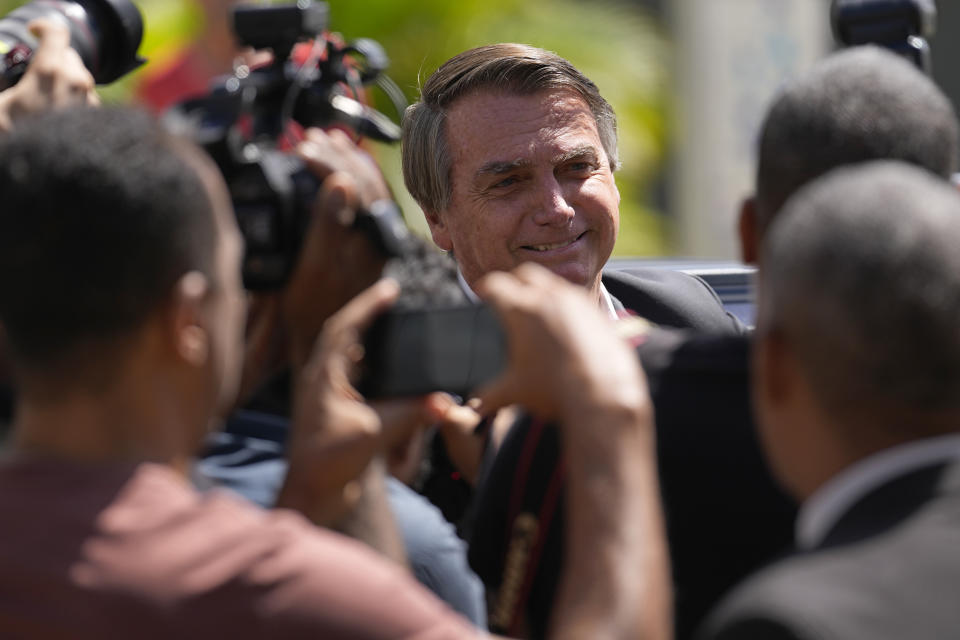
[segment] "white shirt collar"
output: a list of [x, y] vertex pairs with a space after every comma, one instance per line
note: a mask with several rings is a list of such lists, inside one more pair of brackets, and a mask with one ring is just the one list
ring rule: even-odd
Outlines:
[[841, 517], [860, 499], [888, 481], [917, 469], [953, 459], [960, 459], [960, 434], [950, 434], [912, 442], [881, 451], [855, 463], [832, 478], [802, 504], [797, 520], [795, 531], [797, 547], [805, 550], [817, 547]]
[[[601, 308], [605, 309], [610, 317], [616, 320], [619, 316], [614, 305], [612, 297], [601, 282], [600, 285]], [[470, 301], [474, 303], [480, 303], [481, 300], [468, 284], [463, 276], [461, 271], [458, 266], [457, 271], [457, 275], [460, 285]]]
[[457, 276], [460, 284], [463, 290], [470, 301], [474, 303], [480, 303], [481, 301], [477, 295], [468, 284], [463, 276], [461, 271], [458, 265], [457, 272]]
[[615, 320], [619, 318], [618, 313], [614, 305], [612, 297], [601, 282], [599, 289], [602, 302], [601, 306], [605, 309], [610, 317]]

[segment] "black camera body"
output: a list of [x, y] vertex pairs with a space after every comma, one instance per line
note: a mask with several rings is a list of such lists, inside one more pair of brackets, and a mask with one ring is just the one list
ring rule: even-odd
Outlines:
[[[226, 180], [247, 248], [243, 266], [243, 281], [248, 290], [274, 290], [283, 286], [295, 265], [319, 183], [298, 158], [283, 148], [292, 126], [328, 126], [341, 123], [363, 136], [392, 143], [400, 139], [400, 128], [383, 115], [346, 94], [358, 92], [363, 85], [377, 79], [389, 63], [381, 47], [369, 39], [346, 45], [324, 36], [329, 14], [326, 3], [302, 0], [293, 6], [237, 6], [233, 14], [234, 29], [240, 44], [273, 51], [273, 61], [261, 68], [238, 67], [232, 75], [217, 79], [209, 95], [176, 105], [165, 117], [172, 129], [185, 131], [212, 156]], [[358, 212], [357, 225], [369, 227], [388, 256], [402, 250], [406, 229], [396, 205], [383, 203], [376, 212]], [[300, 52], [309, 48], [306, 59], [296, 59], [295, 47], [302, 42]]]
[[507, 339], [495, 312], [485, 304], [465, 304], [456, 306], [413, 309], [392, 309], [380, 315], [367, 332], [364, 344], [364, 365], [358, 388], [367, 398], [412, 396], [437, 391], [444, 391], [465, 398], [498, 375], [504, 367], [508, 359]]
[[934, 0], [833, 0], [831, 8], [831, 24], [836, 40], [845, 46], [874, 44], [886, 47], [905, 57], [929, 75], [932, 71], [929, 40], [934, 34], [937, 14]]
[[252, 155], [243, 162], [220, 162], [232, 199], [238, 226], [245, 240], [245, 254], [243, 266], [243, 282], [249, 290], [263, 290], [276, 288], [284, 283], [293, 267], [309, 218], [309, 213], [319, 185], [316, 179], [297, 157], [277, 150], [251, 145], [247, 151]]
[[142, 16], [136, 6], [129, 0], [36, 0], [16, 9], [0, 20], [0, 91], [17, 83], [25, 71], [38, 43], [27, 27], [28, 23], [40, 17], [65, 22], [70, 32], [70, 42], [98, 84], [110, 83], [143, 64], [144, 60], [137, 55], [143, 32]]
[[[168, 125], [185, 131], [211, 155], [225, 178], [246, 247], [243, 268], [244, 286], [250, 290], [273, 290], [282, 287], [295, 266], [319, 184], [300, 159], [283, 147], [291, 122], [304, 127], [343, 124], [360, 135], [387, 142], [399, 141], [400, 129], [385, 116], [354, 99], [363, 85], [385, 78], [381, 74], [389, 62], [377, 43], [363, 39], [345, 44], [324, 36], [328, 17], [327, 4], [301, 0], [295, 6], [237, 7], [234, 11], [234, 28], [241, 44], [274, 51], [273, 63], [257, 69], [238, 68], [231, 76], [218, 79], [209, 95], [180, 104], [167, 114]], [[364, 375], [359, 388], [370, 397], [408, 395], [444, 390], [464, 395], [500, 372], [506, 359], [506, 339], [493, 311], [484, 305], [447, 303], [418, 305], [414, 308], [394, 308], [381, 315], [365, 335]], [[409, 264], [417, 261], [421, 245], [412, 239], [394, 202], [381, 200], [356, 213], [354, 224], [379, 247], [383, 255]], [[463, 296], [453, 274], [454, 288]]]

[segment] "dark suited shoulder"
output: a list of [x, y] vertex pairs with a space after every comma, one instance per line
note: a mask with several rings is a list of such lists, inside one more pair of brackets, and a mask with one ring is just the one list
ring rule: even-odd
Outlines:
[[[956, 527], [960, 519], [960, 465], [925, 468], [891, 481], [862, 499], [835, 526], [835, 530], [821, 548], [797, 554], [762, 571], [733, 591], [710, 616], [698, 637], [703, 640], [755, 638], [747, 632], [761, 622], [778, 625], [804, 640], [839, 640], [849, 638], [869, 638], [873, 640], [937, 640], [957, 637], [960, 626], [960, 609], [957, 605], [957, 585], [960, 581], [960, 528]], [[873, 508], [860, 508], [871, 503], [889, 505], [889, 513], [879, 513]], [[898, 496], [913, 495], [913, 504], [898, 504]], [[837, 535], [844, 528], [858, 535]]]
[[792, 629], [778, 621], [761, 618], [747, 618], [738, 621], [720, 630], [717, 634], [710, 636], [710, 640], [806, 640], [803, 636], [799, 635]]
[[749, 337], [744, 335], [707, 335], [661, 328], [652, 330], [637, 351], [647, 375], [655, 408], [658, 464], [675, 587], [676, 637], [688, 639], [724, 594], [756, 570], [784, 554], [792, 545], [796, 503], [779, 488], [766, 464], [754, 428], [750, 403]]
[[711, 376], [709, 384], [713, 384], [712, 376], [719, 376], [733, 381], [737, 390], [744, 390], [749, 378], [749, 357], [751, 342], [750, 333], [703, 333], [698, 331], [659, 327], [652, 327], [638, 345], [637, 352], [647, 375], [657, 378], [669, 375], [685, 383], [696, 382], [707, 376]]
[[603, 283], [609, 293], [628, 310], [658, 325], [707, 333], [743, 333], [746, 329], [741, 322], [725, 310], [718, 296], [702, 279], [682, 272], [667, 269], [647, 268], [634, 268], [626, 270], [607, 269], [603, 273]]
[[[820, 581], [816, 575], [817, 571], [809, 572], [812, 567], [794, 559], [782, 562], [759, 573], [734, 590], [710, 616], [697, 635], [697, 640], [838, 640], [845, 638], [872, 637], [858, 634], [847, 636], [830, 627], [828, 621], [833, 617], [825, 614], [830, 607], [824, 607], [834, 596], [826, 593], [832, 591], [826, 584], [824, 590], [816, 589]], [[859, 596], [853, 591], [846, 594], [854, 598]], [[838, 597], [843, 598], [844, 594], [842, 588]]]
[[[769, 637], [809, 640], [844, 640], [850, 638], [931, 640], [956, 636], [952, 633], [933, 632], [923, 627], [932, 621], [903, 605], [910, 591], [925, 591], [924, 582], [895, 568], [897, 563], [882, 546], [866, 544], [796, 554], [761, 571], [733, 590], [712, 613], [698, 635], [698, 640], [743, 640], [768, 637], [756, 635], [758, 629], [780, 629], [782, 634]], [[921, 594], [919, 598], [937, 598], [932, 594]]]

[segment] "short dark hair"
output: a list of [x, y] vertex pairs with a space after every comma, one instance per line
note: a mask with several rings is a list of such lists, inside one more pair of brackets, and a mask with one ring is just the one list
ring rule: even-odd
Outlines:
[[960, 195], [949, 183], [924, 170], [901, 162], [885, 161], [838, 169], [805, 187], [789, 200], [770, 228], [764, 248], [764, 271], [760, 277], [758, 331], [779, 331], [795, 349], [813, 391], [824, 406], [839, 414], [856, 412], [870, 416], [870, 422], [902, 429], [920, 429], [922, 425], [885, 425], [889, 416], [960, 409]]
[[601, 95], [596, 85], [565, 59], [552, 52], [525, 44], [501, 43], [474, 48], [461, 53], [448, 60], [433, 73], [422, 88], [420, 100], [408, 107], [403, 118], [402, 167], [407, 189], [424, 210], [431, 212], [443, 211], [449, 203], [452, 192], [450, 177], [452, 162], [445, 129], [446, 112], [457, 100], [482, 90], [519, 95], [529, 95], [546, 90], [566, 90], [576, 92], [588, 106], [593, 116], [612, 171], [618, 168], [616, 116], [611, 106]]
[[167, 134], [150, 114], [127, 108], [82, 108], [51, 112], [24, 121], [0, 143], [0, 221], [0, 273], [0, 317], [6, 329], [14, 363], [36, 369], [59, 362], [76, 347], [117, 337], [139, 326], [169, 295], [178, 277], [195, 268], [211, 276], [216, 233], [209, 195], [195, 167], [187, 162], [188, 144]]
[[875, 46], [864, 46], [845, 50], [830, 56], [780, 92], [765, 117], [759, 141], [757, 180], [758, 221], [763, 229], [791, 194], [806, 183], [836, 167], [870, 160], [893, 159], [915, 164], [946, 178], [955, 171], [957, 163], [958, 127], [956, 116], [950, 102], [931, 80], [900, 56]]

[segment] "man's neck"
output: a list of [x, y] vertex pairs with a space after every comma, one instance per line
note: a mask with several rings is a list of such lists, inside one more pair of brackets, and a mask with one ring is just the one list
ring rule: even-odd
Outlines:
[[118, 377], [118, 382], [102, 390], [74, 389], [54, 395], [33, 392], [28, 386], [19, 394], [11, 441], [12, 451], [38, 456], [67, 459], [91, 463], [152, 461], [167, 464], [185, 472], [199, 444], [198, 440], [204, 429], [193, 426], [184, 405], [176, 400], [176, 395], [161, 379], [132, 375]]
[[598, 273], [594, 281], [590, 286], [586, 287], [590, 299], [595, 301], [602, 309], [606, 303], [605, 296], [604, 297], [605, 289], [602, 284], [602, 275]]
[[[598, 276], [594, 285], [588, 289], [588, 296], [597, 303], [602, 310], [609, 312], [612, 316], [616, 316], [616, 312], [609, 294], [603, 286], [602, 281], [600, 276]], [[458, 266], [457, 273], [458, 279], [462, 288], [469, 300], [475, 303], [479, 303], [480, 299], [466, 280]]]

